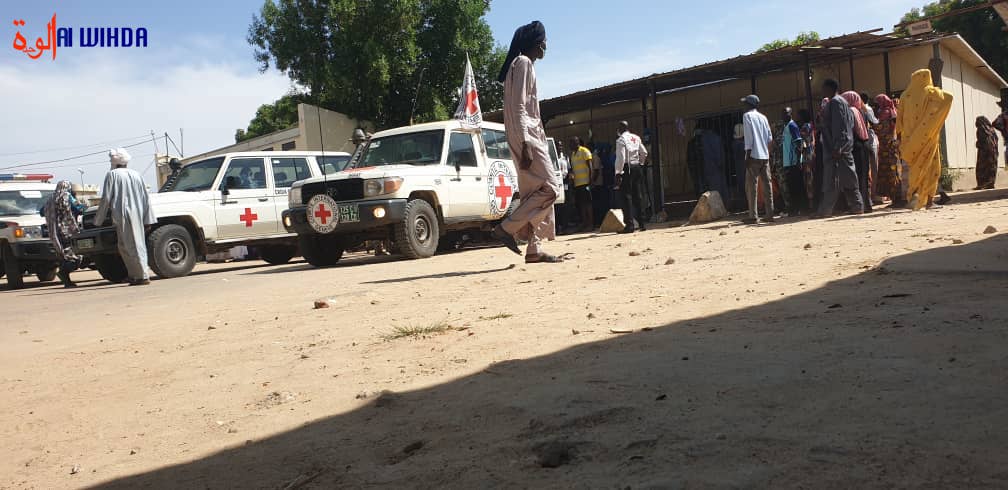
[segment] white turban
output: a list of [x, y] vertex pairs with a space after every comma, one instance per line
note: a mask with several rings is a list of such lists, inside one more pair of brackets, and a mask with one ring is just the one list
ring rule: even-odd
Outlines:
[[125, 167], [131, 159], [131, 157], [125, 148], [117, 148], [109, 150], [109, 156], [111, 165], [113, 169], [119, 167]]

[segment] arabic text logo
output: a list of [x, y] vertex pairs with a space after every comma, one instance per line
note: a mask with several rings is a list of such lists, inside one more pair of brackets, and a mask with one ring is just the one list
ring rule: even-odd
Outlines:
[[[78, 27], [77, 47], [88, 48], [146, 48], [148, 44], [148, 30], [143, 27]], [[30, 59], [38, 59], [47, 51], [51, 52], [52, 60], [56, 59], [57, 48], [74, 48], [74, 27], [58, 27], [56, 14], [54, 14], [46, 25], [45, 39], [38, 37], [32, 47], [20, 30], [26, 25], [24, 19], [17, 19], [12, 22], [17, 30], [13, 43], [14, 50], [25, 53]]]

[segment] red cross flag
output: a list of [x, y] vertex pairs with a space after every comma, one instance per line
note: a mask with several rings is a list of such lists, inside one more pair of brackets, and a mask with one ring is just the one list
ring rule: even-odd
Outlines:
[[459, 105], [455, 114], [455, 118], [459, 120], [462, 126], [469, 129], [475, 129], [480, 128], [483, 120], [473, 71], [467, 54], [465, 73], [461, 90], [462, 94]]

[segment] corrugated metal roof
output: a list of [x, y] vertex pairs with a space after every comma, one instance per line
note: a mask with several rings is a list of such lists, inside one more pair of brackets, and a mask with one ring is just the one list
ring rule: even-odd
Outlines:
[[[812, 66], [827, 64], [898, 49], [930, 43], [957, 35], [934, 33], [906, 37], [893, 34], [877, 34], [881, 29], [862, 31], [821, 40], [811, 45], [787, 47], [772, 51], [744, 55], [622, 82], [541, 101], [540, 106], [543, 117], [548, 119], [555, 115], [626, 100], [638, 100], [648, 96], [652, 90], [663, 92], [718, 81], [743, 78], [785, 70], [794, 70], [804, 67], [806, 57]], [[494, 119], [497, 113], [487, 115], [487, 119]]]

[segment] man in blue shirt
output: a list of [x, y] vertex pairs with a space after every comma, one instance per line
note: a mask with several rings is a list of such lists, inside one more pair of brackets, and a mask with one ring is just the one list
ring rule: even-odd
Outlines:
[[773, 140], [772, 133], [767, 118], [757, 110], [761, 99], [756, 95], [750, 95], [740, 100], [749, 109], [743, 116], [743, 125], [747, 173], [746, 180], [747, 199], [749, 206], [750, 222], [759, 224], [758, 206], [759, 196], [758, 189], [761, 184], [765, 198], [766, 222], [774, 222], [774, 212], [772, 188], [771, 184], [772, 180], [769, 163], [770, 157], [770, 150]]
[[800, 162], [800, 157], [803, 143], [799, 126], [793, 119], [792, 108], [786, 107], [783, 112], [783, 121], [785, 125], [782, 133], [782, 149], [784, 178], [787, 189], [787, 198], [788, 212], [790, 216], [797, 216], [806, 206], [806, 201], [804, 185], [804, 176]]

